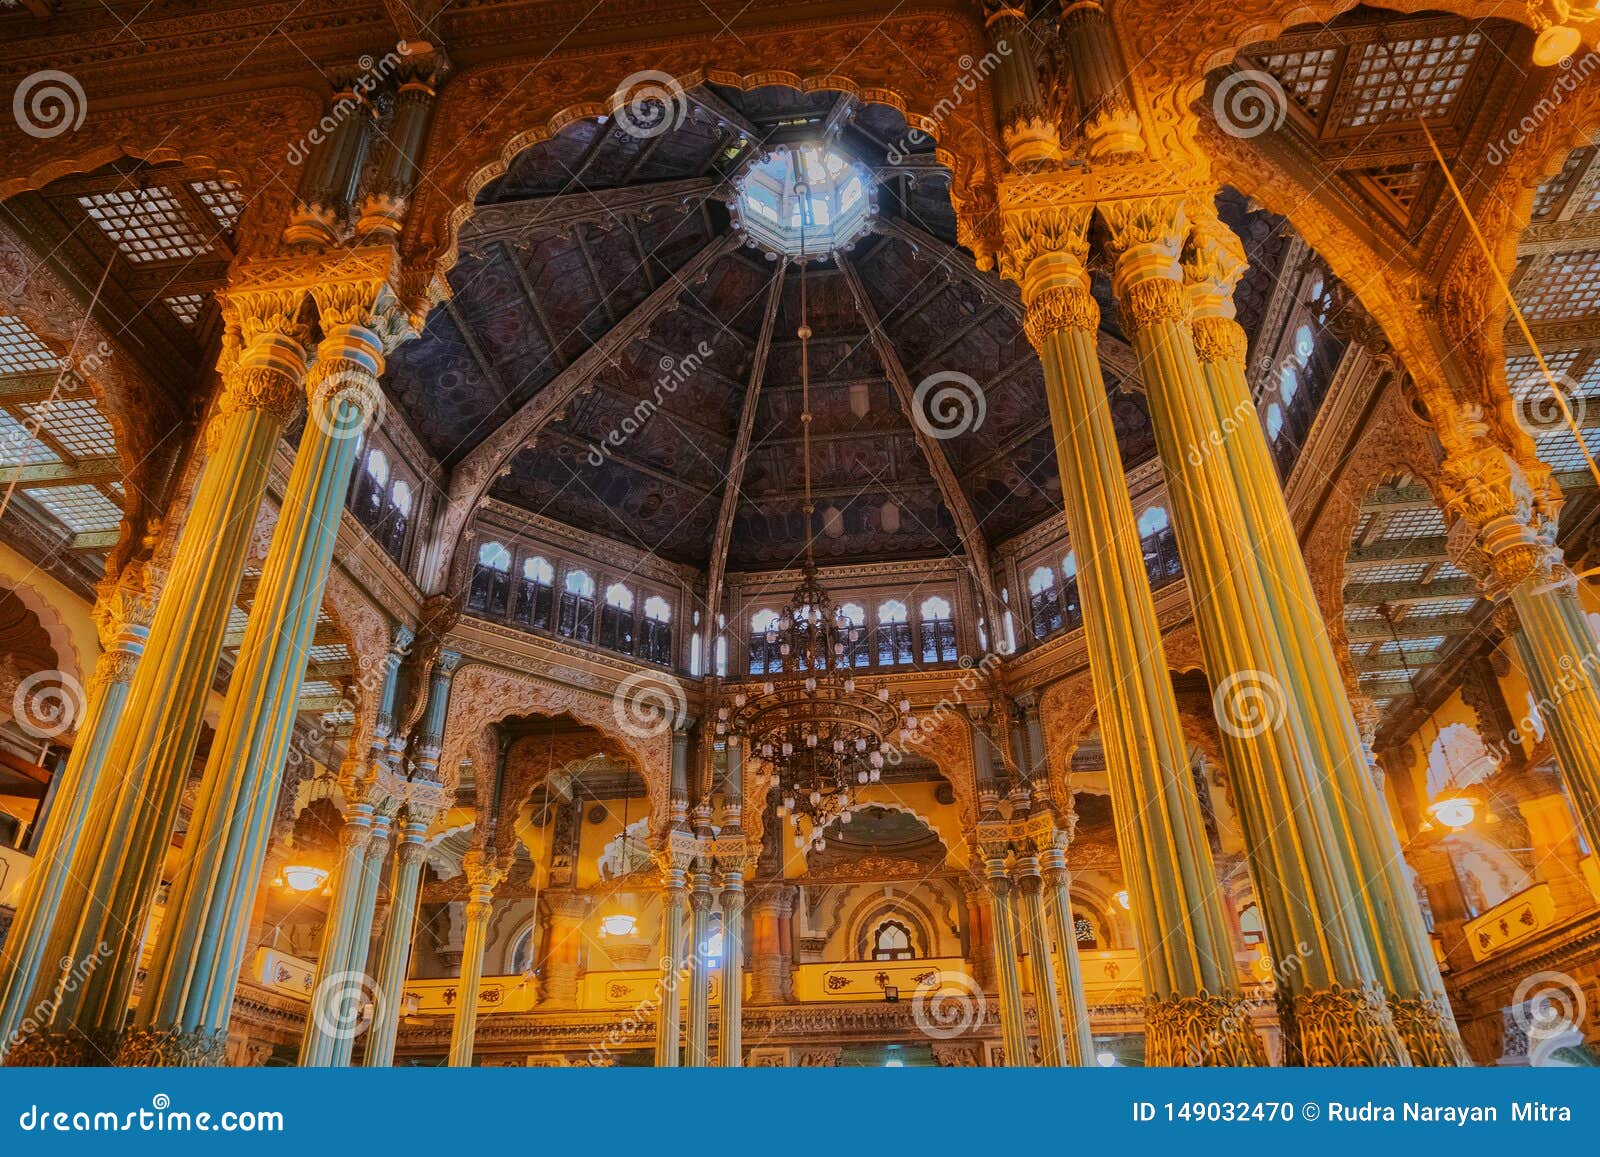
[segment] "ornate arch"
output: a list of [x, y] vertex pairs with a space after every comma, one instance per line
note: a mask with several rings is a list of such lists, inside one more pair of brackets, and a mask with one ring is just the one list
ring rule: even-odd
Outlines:
[[668, 814], [671, 730], [666, 726], [656, 735], [633, 735], [620, 725], [610, 697], [477, 662], [469, 662], [454, 675], [444, 733], [440, 767], [447, 796], [458, 782], [460, 761], [470, 756], [478, 767], [493, 766], [495, 751], [492, 726], [506, 718], [530, 714], [567, 715], [603, 734], [631, 758], [645, 782], [651, 804], [651, 829], [664, 832]]
[[10, 594], [36, 618], [49, 640], [63, 675], [75, 681], [82, 687], [97, 658], [97, 654], [85, 654], [79, 648], [77, 639], [52, 600], [26, 579], [8, 575], [0, 578], [0, 594]]
[[[660, 87], [690, 90], [705, 81], [742, 89], [781, 84], [805, 91], [839, 91], [902, 110], [911, 125], [939, 142], [939, 158], [954, 171], [956, 197], [981, 175], [992, 172], [998, 149], [988, 85], [977, 84], [965, 108], [956, 99], [970, 90], [960, 80], [986, 47], [979, 23], [946, 9], [916, 8], [885, 19], [871, 15], [805, 21], [734, 37], [720, 35], [682, 37], [654, 42], [646, 49], [580, 49], [533, 61], [525, 56], [465, 69], [443, 89], [423, 167], [429, 178], [419, 186], [402, 242], [406, 265], [420, 276], [439, 279], [454, 263], [458, 232], [483, 187], [506, 171], [518, 152], [555, 136], [575, 121], [611, 115], [617, 86], [642, 75]], [[895, 45], [909, 43], [922, 50], [915, 61]]]
[[870, 960], [870, 939], [873, 932], [887, 920], [893, 919], [906, 925], [916, 957], [923, 958], [937, 957], [940, 942], [938, 916], [922, 899], [907, 891], [898, 891], [892, 896], [884, 896], [881, 891], [876, 891], [857, 902], [843, 921], [843, 943], [853, 951], [857, 960]]
[[137, 541], [143, 522], [141, 503], [145, 495], [159, 491], [160, 466], [169, 455], [156, 449], [162, 438], [181, 420], [166, 394], [132, 365], [110, 333], [85, 311], [67, 285], [43, 262], [9, 226], [0, 222], [0, 310], [17, 315], [58, 358], [69, 359], [100, 403], [100, 410], [112, 428], [126, 493], [123, 536]]
[[1097, 708], [1091, 674], [1085, 670], [1072, 676], [1050, 684], [1040, 698], [1041, 723], [1044, 731], [1048, 766], [1053, 796], [1064, 808], [1072, 797], [1069, 776], [1073, 752], [1097, 726]]
[[1316, 521], [1304, 533], [1302, 548], [1312, 587], [1337, 659], [1349, 687], [1356, 686], [1344, 621], [1344, 590], [1346, 563], [1366, 497], [1379, 486], [1409, 477], [1425, 485], [1441, 511], [1438, 454], [1430, 433], [1411, 411], [1398, 384], [1390, 383], [1373, 411], [1360, 438], [1344, 461], [1331, 495], [1322, 505]]
[[393, 628], [391, 622], [367, 594], [337, 566], [330, 571], [323, 593], [323, 606], [343, 635], [352, 662], [355, 721], [348, 747], [351, 752], [366, 752], [376, 723], [377, 707], [382, 695]]
[[237, 181], [247, 202], [238, 227], [236, 251], [241, 254], [265, 253], [275, 248], [293, 199], [297, 176], [289, 165], [290, 148], [323, 114], [324, 97], [306, 87], [282, 87], [232, 95], [225, 100], [206, 98], [107, 110], [90, 103], [80, 126], [65, 138], [36, 138], [18, 131], [0, 135], [6, 146], [0, 149], [0, 200], [41, 187], [62, 176], [86, 172], [125, 157], [161, 164], [175, 162]]
[[916, 740], [909, 746], [909, 750], [932, 761], [952, 788], [958, 811], [958, 818], [963, 828], [971, 827], [977, 816], [975, 776], [972, 754], [971, 725], [963, 713], [953, 707], [945, 706], [920, 717]]

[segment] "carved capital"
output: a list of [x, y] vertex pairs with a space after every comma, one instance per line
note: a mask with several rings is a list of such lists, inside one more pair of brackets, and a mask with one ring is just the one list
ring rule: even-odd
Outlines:
[[1240, 993], [1202, 993], [1190, 995], [1149, 996], [1146, 1001], [1146, 1063], [1153, 1066], [1212, 1067], [1259, 1066], [1267, 1064], [1264, 1049], [1251, 1023], [1249, 1009]]
[[1146, 197], [1135, 197], [1103, 203], [1098, 206], [1099, 213], [1109, 232], [1108, 243], [1111, 250], [1119, 256], [1119, 266], [1128, 255], [1146, 249], [1153, 249], [1165, 255], [1169, 261], [1175, 262], [1190, 228], [1185, 197], [1173, 193]]
[[1056, 286], [1037, 293], [1027, 306], [1024, 328], [1026, 336], [1036, 350], [1042, 351], [1049, 336], [1058, 332], [1075, 330], [1092, 334], [1098, 329], [1100, 318], [1099, 306], [1087, 288], [1066, 286]]
[[[1058, 266], [1070, 271], [1081, 269], [1088, 258], [1088, 228], [1092, 215], [1092, 207], [1085, 204], [1052, 203], [1053, 192], [1046, 186], [1033, 183], [1030, 177], [1006, 182], [1002, 195], [1000, 273], [1022, 287], [1024, 301], [1060, 279]], [[1066, 258], [1065, 262], [1044, 260], [1052, 258]]]
[[1169, 323], [1181, 325], [1189, 320], [1189, 303], [1181, 285], [1177, 281], [1160, 277], [1151, 277], [1139, 281], [1123, 284], [1119, 296], [1119, 317], [1130, 334], [1154, 324]]
[[1230, 317], [1210, 316], [1196, 316], [1192, 323], [1193, 336], [1196, 353], [1202, 361], [1215, 363], [1232, 362], [1243, 364], [1247, 354], [1247, 337], [1242, 327]]

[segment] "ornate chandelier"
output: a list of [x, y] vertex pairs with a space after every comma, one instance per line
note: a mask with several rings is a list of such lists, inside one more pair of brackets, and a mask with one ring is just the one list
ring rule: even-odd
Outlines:
[[806, 548], [801, 581], [765, 633], [767, 678], [754, 692], [736, 691], [731, 705], [718, 706], [717, 735], [746, 738], [753, 758], [751, 773], [764, 792], [776, 785], [780, 791], [779, 815], [789, 820], [796, 848], [825, 848], [824, 829], [836, 818], [848, 824], [857, 789], [881, 779], [885, 745], [906, 739], [915, 723], [909, 701], [882, 685], [874, 692], [858, 686], [851, 667], [865, 627], [850, 621], [836, 606], [817, 574], [814, 553], [815, 532], [810, 459], [809, 328], [805, 259], [800, 260], [802, 408]]

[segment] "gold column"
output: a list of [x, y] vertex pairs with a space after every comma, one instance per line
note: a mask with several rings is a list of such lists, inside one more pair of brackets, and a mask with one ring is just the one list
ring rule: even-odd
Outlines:
[[401, 828], [401, 837], [392, 888], [392, 902], [380, 952], [374, 1011], [363, 1064], [368, 1067], [389, 1067], [393, 1062], [403, 992], [415, 931], [420, 879], [426, 850], [426, 834], [430, 812], [422, 807], [409, 812]]
[[[1274, 627], [1272, 603], [1256, 565], [1238, 486], [1223, 457], [1226, 440], [1257, 434], [1253, 407], [1235, 415], [1233, 428], [1221, 426], [1189, 330], [1189, 305], [1177, 259], [1189, 232], [1181, 197], [1149, 197], [1102, 206], [1117, 259], [1113, 284], [1122, 321], [1140, 365], [1206, 662], [1214, 687], [1214, 704], [1272, 946], [1280, 959], [1279, 989], [1293, 1061], [1316, 1065], [1400, 1063], [1402, 1055], [1386, 1010], [1365, 922], [1372, 920], [1340, 829], [1323, 793], [1323, 768], [1303, 726], [1310, 680], [1290, 663]], [[1365, 780], [1366, 764], [1358, 743], [1353, 750]]]
[[1241, 503], [1245, 553], [1259, 574], [1286, 663], [1285, 702], [1303, 734], [1332, 825], [1329, 836], [1356, 893], [1355, 912], [1387, 997], [1392, 1019], [1413, 1064], [1435, 1066], [1468, 1065], [1415, 894], [1407, 880], [1398, 839], [1372, 768], [1370, 745], [1348, 693], [1326, 630], [1266, 439], [1257, 419], [1246, 375], [1244, 333], [1234, 319], [1232, 290], [1244, 270], [1243, 246], [1218, 219], [1212, 198], [1192, 200], [1194, 231], [1185, 269], [1194, 343], [1202, 376], [1201, 400], [1210, 399], [1211, 438], [1200, 456], [1223, 463]]
[[[1086, 234], [1092, 209], [1082, 205], [1012, 209], [1003, 205], [1003, 272], [1022, 286], [1027, 334], [1042, 359], [1070, 535], [1078, 561], [1085, 632], [1124, 865], [1139, 933], [1147, 992], [1147, 1061], [1153, 1065], [1265, 1063], [1263, 1051], [1244, 1009], [1216, 882], [1096, 350], [1099, 310], [1089, 290]], [[1197, 1053], [1188, 1046], [1196, 1040], [1217, 1042]]]
[[0, 1059], [33, 1013], [27, 1002], [44, 961], [47, 942], [69, 883], [69, 868], [80, 847], [94, 848], [100, 826], [108, 817], [90, 807], [104, 777], [107, 754], [127, 701], [130, 684], [143, 651], [155, 605], [142, 562], [130, 565], [120, 577], [100, 583], [93, 614], [103, 650], [87, 685], [81, 717], [71, 721], [77, 732], [61, 777], [0, 960]]
[[1029, 1067], [1031, 1062], [1027, 1036], [1017, 952], [1018, 944], [1015, 914], [1011, 898], [1011, 884], [1002, 851], [985, 859], [986, 877], [993, 917], [995, 962], [998, 986], [1002, 1032], [1007, 1066]]
[[577, 1008], [581, 977], [582, 924], [589, 911], [589, 898], [581, 893], [547, 892], [545, 896], [546, 914], [545, 966], [541, 991], [541, 1003], [556, 1008]]
[[[301, 290], [232, 289], [223, 296], [227, 331], [221, 363], [222, 391], [206, 432], [207, 458], [149, 632], [145, 652], [129, 687], [127, 703], [106, 760], [117, 774], [103, 777], [90, 804], [92, 841], [80, 841], [68, 871], [67, 884], [30, 1003], [54, 1006], [50, 1027], [19, 1043], [6, 1058], [13, 1064], [79, 1064], [112, 1056], [138, 968], [139, 949], [189, 772], [231, 608], [235, 601], [270, 464], [286, 420], [298, 405], [308, 329], [299, 316], [306, 296]], [[63, 981], [92, 957], [103, 961], [79, 985], [59, 992]], [[210, 1040], [194, 1043], [198, 1054], [220, 1057], [220, 1046]]]
[[687, 895], [684, 870], [668, 868], [668, 879], [664, 888], [661, 939], [659, 1012], [655, 1063], [656, 1067], [677, 1067], [679, 1063], [679, 1041], [681, 1018], [681, 994], [679, 984], [682, 953], [682, 924]]
[[478, 1003], [489, 924], [493, 910], [493, 893], [503, 877], [503, 872], [484, 851], [475, 849], [465, 854], [464, 864], [471, 895], [466, 906], [466, 925], [459, 986], [448, 1061], [451, 1067], [471, 1067], [473, 1062]]
[[1045, 1067], [1061, 1067], [1067, 1064], [1064, 1048], [1062, 1017], [1052, 961], [1042, 892], [1044, 883], [1037, 856], [1019, 856], [1016, 862], [1016, 887], [1020, 897], [1018, 913], [1029, 958], [1040, 1044], [1040, 1064]]
[[719, 1037], [719, 1059], [721, 1067], [742, 1067], [743, 934], [744, 893], [741, 866], [730, 866], [723, 872], [721, 898], [723, 917], [723, 938], [721, 1015]]
[[1064, 1002], [1064, 1065], [1081, 1068], [1094, 1063], [1095, 1054], [1078, 948], [1075, 921], [1070, 898], [1070, 876], [1062, 849], [1052, 841], [1051, 846], [1040, 850], [1047, 890], [1047, 912], [1056, 945], [1056, 961], [1060, 976], [1060, 987]]
[[709, 1038], [709, 1000], [710, 978], [709, 961], [705, 950], [710, 928], [710, 912], [714, 899], [711, 887], [712, 880], [708, 864], [702, 863], [700, 870], [696, 872], [689, 898], [691, 917], [689, 968], [689, 982], [690, 986], [686, 1066], [691, 1067], [708, 1067], [710, 1063]]

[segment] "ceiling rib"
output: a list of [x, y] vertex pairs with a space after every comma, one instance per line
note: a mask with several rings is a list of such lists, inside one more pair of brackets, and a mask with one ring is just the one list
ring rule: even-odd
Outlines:
[[675, 303], [687, 286], [703, 277], [717, 260], [727, 254], [740, 239], [730, 232], [710, 242], [652, 293], [461, 459], [451, 473], [450, 498], [470, 504], [496, 470], [503, 468], [522, 445], [566, 409], [577, 394], [607, 366], [615, 363], [623, 349]]
[[1002, 610], [993, 585], [988, 548], [975, 515], [941, 445], [917, 421], [913, 386], [882, 326], [853, 265], [840, 255], [838, 265], [846, 280], [857, 310], [867, 325], [869, 338], [938, 486], [942, 498], [953, 517], [969, 569], [978, 587], [986, 618], [992, 628], [1001, 621]]
[[710, 553], [706, 606], [710, 615], [715, 616], [719, 610], [734, 517], [736, 511], [756, 415], [756, 404], [764, 379], [780, 302], [787, 261], [778, 262], [770, 284], [741, 410], [737, 435], [729, 456], [725, 482]]

